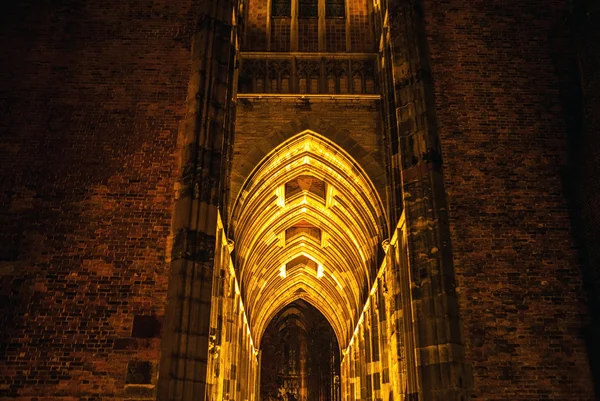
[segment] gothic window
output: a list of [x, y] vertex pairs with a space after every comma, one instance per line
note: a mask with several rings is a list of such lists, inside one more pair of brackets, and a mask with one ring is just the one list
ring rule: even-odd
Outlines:
[[259, 93], [264, 93], [265, 91], [265, 81], [264, 76], [260, 75], [256, 77], [255, 82], [255, 87], [254, 92]]
[[326, 14], [326, 18], [345, 18], [345, 5], [344, 0], [326, 0], [325, 3]]
[[281, 92], [284, 93], [290, 93], [290, 76], [289, 72], [285, 71], [281, 73]]
[[277, 67], [278, 67], [277, 63], [273, 62], [269, 63], [269, 75], [270, 89], [270, 93], [277, 93], [279, 92], [278, 87], [278, 80]]
[[375, 85], [374, 81], [371, 77], [367, 77], [365, 81], [365, 85], [366, 89], [365, 92], [370, 94], [375, 93]]
[[291, 0], [272, 0], [272, 5], [271, 16], [274, 17], [290, 17], [291, 15]]
[[339, 92], [343, 94], [348, 93], [348, 78], [346, 74], [342, 74], [339, 79], [340, 89], [340, 91]]
[[311, 75], [310, 80], [310, 93], [319, 93], [319, 76], [317, 75]]
[[302, 94], [304, 94], [308, 92], [307, 83], [307, 78], [305, 74], [301, 74], [299, 78], [299, 92]]
[[328, 93], [331, 94], [335, 94], [336, 92], [336, 79], [335, 75], [331, 74], [329, 74], [327, 78], [327, 83]]
[[365, 62], [364, 65], [363, 75], [364, 83], [364, 89], [365, 93], [375, 93], [376, 88], [375, 87], [376, 83], [375, 82], [375, 64], [372, 62]]
[[302, 18], [313, 18], [311, 17], [318, 18], [318, 0], [298, 0], [298, 4], [299, 10], [298, 15]]
[[355, 73], [355, 74], [353, 77], [353, 92], [356, 93], [362, 93], [362, 77], [359, 73]]
[[281, 93], [290, 93], [290, 77], [291, 65], [290, 61], [281, 61], [278, 66], [279, 76], [280, 80], [279, 87]]
[[294, 348], [290, 349], [289, 362], [290, 373], [292, 374], [296, 373], [296, 349]]

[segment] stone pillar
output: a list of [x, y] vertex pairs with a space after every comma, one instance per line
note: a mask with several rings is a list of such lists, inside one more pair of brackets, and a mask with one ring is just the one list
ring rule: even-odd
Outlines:
[[409, 308], [413, 311], [412, 322], [404, 329], [411, 331], [404, 337], [409, 338], [414, 335], [414, 350], [407, 348], [407, 355], [416, 355], [416, 388], [410, 390], [409, 399], [430, 400], [450, 399], [459, 400], [467, 398], [466, 383], [470, 382], [465, 364], [451, 250], [446, 200], [441, 166], [442, 161], [436, 117], [433, 86], [429, 64], [421, 0], [391, 0], [389, 4], [389, 38], [391, 46], [392, 67], [399, 148], [392, 151], [399, 153], [403, 201], [406, 224], [407, 251], [409, 275], [404, 275], [410, 282], [410, 299], [402, 300], [412, 305], [403, 305], [404, 310]]
[[298, 1], [291, 1], [291, 10], [290, 33], [290, 52], [298, 52]]
[[[326, 40], [326, 23], [325, 12], [326, 14], [325, 0], [319, 0], [318, 3], [318, 52], [325, 52], [327, 47]], [[325, 93], [327, 92], [322, 92]]]
[[377, 289], [371, 297], [370, 311], [371, 331], [371, 339], [372, 361], [373, 389], [374, 399], [383, 399], [381, 390], [382, 388], [382, 378], [383, 374], [382, 363], [382, 357], [381, 359], [382, 351], [380, 345], [380, 338], [382, 334], [381, 329], [381, 325], [378, 316], [379, 302], [378, 291]]
[[234, 0], [206, 0], [199, 3], [197, 26], [193, 39], [193, 58], [186, 105], [186, 118], [181, 123], [178, 141], [180, 156], [180, 176], [176, 189], [172, 234], [174, 238], [169, 281], [158, 386], [158, 400], [205, 400], [210, 392], [206, 383], [214, 255], [217, 230], [217, 212], [222, 194], [222, 152], [227, 143], [233, 70], [234, 48], [232, 44], [233, 29], [232, 20]]
[[383, 129], [386, 157], [385, 167], [388, 178], [388, 184], [386, 188], [386, 208], [388, 215], [388, 232], [393, 232], [398, 221], [402, 213], [402, 193], [398, 139], [397, 125], [396, 120], [396, 107], [393, 78], [391, 63], [391, 45], [388, 43], [389, 35], [383, 34], [384, 43], [379, 60], [380, 66], [379, 72], [380, 78], [380, 85], [382, 93]]
[[[389, 395], [391, 383], [390, 376], [390, 358], [392, 339], [391, 332], [389, 328], [389, 321], [392, 316], [390, 313], [388, 316], [388, 306], [389, 302], [387, 298], [388, 287], [386, 281], [386, 272], [378, 278], [377, 301], [378, 308], [377, 313], [379, 336], [379, 341], [381, 372], [381, 392], [383, 400]], [[386, 271], [390, 271], [390, 266], [386, 263]]]

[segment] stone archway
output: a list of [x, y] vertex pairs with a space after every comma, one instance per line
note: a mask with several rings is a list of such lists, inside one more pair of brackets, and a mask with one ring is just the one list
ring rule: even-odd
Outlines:
[[385, 217], [382, 204], [371, 182], [356, 162], [335, 144], [312, 131], [306, 130], [280, 145], [260, 163], [247, 180], [237, 199], [231, 221], [231, 233], [236, 243], [234, 263], [242, 289], [242, 297], [250, 315], [251, 329], [255, 338], [259, 338], [273, 315], [285, 305], [301, 296], [320, 310], [331, 323], [341, 344], [348, 343], [377, 269], [379, 245], [386, 236]]
[[[455, 289], [437, 131], [427, 111], [435, 111], [429, 96], [422, 97], [424, 81], [395, 75], [422, 71], [419, 62], [409, 68], [388, 68], [404, 62], [425, 60], [417, 57], [421, 44], [413, 34], [420, 26], [410, 2], [392, 5], [390, 29], [411, 49], [390, 55], [389, 42], [386, 51], [387, 67], [381, 71], [401, 96], [385, 100], [387, 121], [385, 139], [388, 152], [382, 157], [388, 176], [381, 169], [379, 177], [395, 194], [387, 208], [393, 218], [388, 228], [381, 203], [359, 164], [331, 142], [308, 130], [281, 144], [261, 163], [238, 193], [232, 191], [237, 200], [233, 205], [227, 197], [226, 179], [234, 173], [229, 162], [235, 113], [231, 104], [235, 54], [232, 39], [231, 3], [206, 3], [198, 27], [198, 39], [207, 40], [197, 47], [188, 100], [189, 115], [183, 123], [180, 137], [182, 172], [176, 191], [175, 212], [173, 220], [173, 244], [158, 391], [159, 400], [217, 399], [258, 399], [257, 375], [260, 357], [260, 336], [279, 308], [301, 298], [317, 307], [332, 325], [342, 349], [342, 393], [346, 399], [386, 398], [390, 395], [428, 400], [465, 397], [469, 374], [465, 369]], [[266, 147], [256, 150], [252, 162], [273, 145], [258, 142]], [[408, 14], [410, 25], [398, 24], [400, 16]], [[220, 213], [226, 213], [227, 227], [222, 225]], [[354, 149], [360, 153], [363, 137]], [[300, 121], [307, 127], [309, 116]], [[382, 165], [375, 159], [373, 168]]]
[[283, 399], [292, 400], [311, 400], [336, 401], [340, 400], [339, 376], [340, 372], [340, 351], [335, 334], [329, 323], [317, 309], [301, 298], [285, 306], [271, 321], [261, 339], [260, 396], [263, 401], [270, 401]]
[[[261, 341], [268, 326], [292, 305], [303, 302], [319, 311], [328, 322], [335, 334], [339, 355], [348, 348], [354, 337], [382, 258], [381, 243], [387, 236], [387, 224], [382, 203], [376, 190], [369, 178], [356, 161], [336, 144], [311, 130], [305, 130], [292, 137], [275, 148], [258, 164], [246, 180], [236, 200], [231, 218], [230, 234], [236, 243], [233, 263], [240, 285], [241, 299], [246, 309], [249, 328], [258, 348], [262, 349]], [[308, 391], [302, 383], [298, 396], [306, 397]], [[351, 377], [342, 376], [342, 382], [348, 382]], [[333, 395], [328, 393], [325, 400], [330, 400]], [[284, 387], [290, 389], [292, 385], [288, 382]], [[311, 360], [310, 354], [305, 360]]]

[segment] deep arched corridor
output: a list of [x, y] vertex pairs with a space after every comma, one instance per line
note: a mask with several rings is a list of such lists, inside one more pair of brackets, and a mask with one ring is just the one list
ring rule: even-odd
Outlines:
[[337, 340], [330, 324], [318, 310], [308, 303], [300, 299], [284, 307], [269, 324], [261, 340], [260, 396], [263, 401], [276, 401], [285, 397], [289, 400], [339, 401], [340, 397], [340, 352]]
[[[377, 264], [382, 255], [380, 243], [385, 236], [387, 226], [381, 202], [370, 180], [355, 161], [335, 144], [312, 131], [304, 131], [278, 146], [259, 164], [247, 180], [236, 202], [232, 219], [232, 234], [235, 240], [234, 266], [240, 282], [241, 294], [248, 315], [250, 331], [262, 350], [267, 325], [274, 324], [279, 316], [301, 300], [322, 313], [344, 350], [352, 339], [370, 288], [377, 271]], [[290, 393], [307, 400], [325, 400], [325, 391], [309, 392], [308, 382], [293, 384], [281, 383], [284, 396], [292, 386], [298, 388]], [[307, 337], [289, 337], [301, 342], [291, 348], [297, 355], [311, 353], [305, 346], [315, 337], [306, 329]], [[314, 358], [303, 355], [298, 361], [312, 362]], [[310, 366], [303, 366], [305, 374]]]
[[27, 0], [2, 2], [0, 88], [0, 399], [19, 401], [276, 401], [341, 399], [345, 401], [483, 401], [516, 400], [591, 401], [600, 398], [600, 50], [600, 1], [590, 0], [287, 0], [51, 1]]
[[310, 130], [305, 130], [276, 147], [256, 167], [245, 183], [236, 201], [231, 220], [230, 239], [226, 239], [219, 219], [212, 294], [208, 370], [212, 382], [207, 389], [211, 399], [240, 399], [329, 401], [380, 398], [391, 399], [392, 394], [409, 394], [417, 375], [413, 334], [414, 327], [407, 268], [406, 234], [403, 219], [389, 239], [386, 218], [377, 192], [369, 178], [357, 162], [335, 143]]

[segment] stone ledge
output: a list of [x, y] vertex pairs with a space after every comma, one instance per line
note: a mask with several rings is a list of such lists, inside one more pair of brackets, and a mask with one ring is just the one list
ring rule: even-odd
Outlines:
[[128, 399], [153, 399], [155, 396], [155, 384], [126, 384], [125, 387], [124, 396]]

